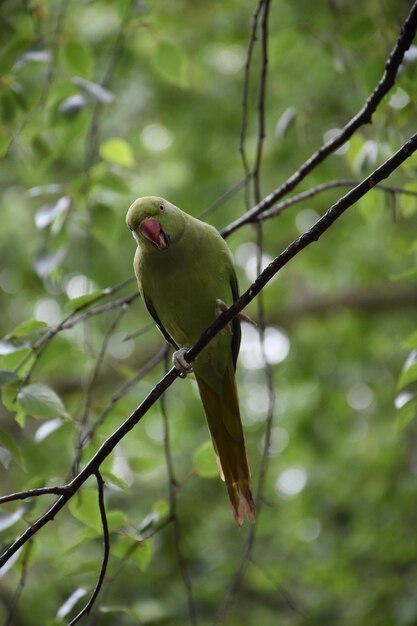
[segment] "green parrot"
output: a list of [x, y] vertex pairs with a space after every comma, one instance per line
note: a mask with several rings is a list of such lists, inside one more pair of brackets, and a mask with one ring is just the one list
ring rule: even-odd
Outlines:
[[205, 412], [221, 477], [225, 481], [234, 517], [239, 526], [246, 516], [251, 522], [255, 521], [255, 505], [251, 494], [250, 472], [240, 414], [235, 376], [235, 370], [241, 336], [239, 319], [234, 318], [230, 326], [218, 333], [196, 358], [192, 368], [184, 358], [185, 351], [194, 344], [206, 328], [211, 325], [217, 316], [238, 297], [238, 287], [231, 253], [226, 243], [215, 228], [185, 213], [165, 199], [154, 196], [138, 198], [129, 208], [126, 221], [138, 245], [134, 259], [134, 269], [142, 299], [164, 337], [175, 349], [173, 363], [183, 377], [190, 371], [194, 372]]

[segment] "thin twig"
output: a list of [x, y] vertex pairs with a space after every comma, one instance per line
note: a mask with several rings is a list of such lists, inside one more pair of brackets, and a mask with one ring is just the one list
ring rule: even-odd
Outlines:
[[[280, 202], [268, 210], [253, 218], [254, 222], [260, 222], [280, 215], [284, 210], [293, 205], [315, 196], [321, 193], [332, 189], [344, 187], [351, 188], [359, 184], [359, 180], [349, 179], [340, 179], [317, 185], [300, 193]], [[375, 189], [388, 193], [395, 197], [397, 195], [405, 195], [417, 197], [417, 191], [408, 190], [402, 187], [398, 187], [378, 184]]]
[[[181, 547], [181, 526], [177, 509], [177, 492], [178, 484], [175, 477], [175, 473], [171, 449], [168, 417], [166, 403], [166, 394], [162, 394], [160, 400], [160, 404], [163, 423], [163, 434], [164, 450], [168, 474], [168, 488], [169, 494], [170, 516], [173, 521], [174, 537], [174, 547], [179, 570], [184, 586], [186, 597], [188, 610], [189, 620], [192, 626], [197, 626], [197, 614], [191, 581]], [[165, 375], [168, 370], [168, 354], [166, 354], [164, 361], [164, 367]]]
[[73, 626], [85, 615], [89, 613], [98, 595], [103, 584], [109, 558], [110, 548], [110, 541], [109, 532], [104, 497], [104, 482], [100, 473], [97, 469], [94, 473], [97, 481], [98, 497], [98, 502], [102, 527], [103, 533], [103, 556], [102, 563], [98, 579], [92, 594], [88, 602], [85, 606], [71, 621], [67, 626]]
[[248, 121], [248, 109], [250, 81], [250, 74], [255, 44], [257, 38], [257, 34], [259, 15], [263, 4], [263, 0], [259, 1], [253, 13], [251, 30], [248, 45], [244, 70], [244, 79], [242, 93], [242, 115], [240, 133], [239, 150], [241, 157], [245, 176], [244, 181], [245, 197], [245, 204], [249, 209], [249, 194], [250, 192], [249, 185], [252, 173], [249, 166], [248, 158], [246, 152], [246, 140]]
[[[265, 286], [287, 263], [304, 249], [319, 239], [345, 211], [362, 197], [379, 182], [387, 177], [417, 150], [417, 134], [414, 134], [399, 150], [358, 185], [343, 196], [307, 231], [293, 242], [265, 268], [255, 281], [230, 307], [220, 314], [209, 328], [203, 333], [199, 339], [183, 356], [190, 364], [218, 332], [223, 328], [258, 295]], [[73, 480], [66, 485], [67, 490], [48, 510], [24, 531], [4, 552], [0, 557], [0, 568], [4, 565], [13, 554], [43, 527], [54, 518], [90, 476], [94, 474], [120, 441], [131, 431], [161, 396], [164, 391], [180, 376], [180, 372], [173, 367], [154, 387], [142, 402], [126, 420], [103, 443], [91, 459]]]
[[116, 392], [112, 396], [110, 400], [99, 416], [83, 436], [81, 440], [81, 446], [83, 446], [91, 440], [98, 427], [103, 424], [106, 418], [111, 412], [119, 400], [142, 378], [158, 364], [162, 361], [169, 349], [168, 345], [164, 344], [161, 349], [146, 362], [136, 373], [131, 379], [122, 384]]
[[[94, 103], [89, 126], [86, 133], [85, 142], [85, 152], [83, 170], [85, 177], [88, 177], [90, 169], [98, 152], [99, 132], [99, 119], [103, 105], [98, 99]], [[108, 88], [111, 80], [113, 71], [122, 51], [125, 39], [125, 32], [135, 0], [131, 0], [127, 6], [112, 48], [108, 63], [99, 85], [104, 88]]]
[[66, 10], [70, 0], [61, 0], [59, 1], [55, 26], [52, 36], [52, 44], [50, 47], [51, 54], [45, 78], [38, 101], [31, 109], [28, 114], [23, 120], [18, 129], [13, 135], [8, 145], [4, 154], [0, 160], [9, 158], [12, 149], [15, 143], [20, 137], [29, 122], [39, 108], [43, 108], [45, 104], [53, 81], [55, 76], [60, 42]]
[[[155, 526], [152, 532], [148, 533], [142, 540], [136, 539], [132, 539], [132, 543], [127, 547], [122, 557], [120, 557], [118, 568], [113, 568], [112, 572], [106, 578], [101, 591], [101, 596], [104, 600], [109, 593], [111, 585], [114, 581], [126, 567], [126, 564], [130, 562], [132, 556], [135, 552], [142, 544], [143, 542], [152, 537], [162, 530], [172, 522], [172, 518], [169, 516], [162, 520], [159, 524]], [[90, 614], [89, 626], [93, 626], [96, 624], [99, 617], [99, 611], [96, 606]]]
[[263, 150], [265, 135], [265, 110], [267, 82], [268, 52], [268, 20], [269, 16], [270, 0], [263, 0], [262, 4], [261, 23], [261, 60], [257, 107], [258, 113], [258, 134], [255, 159], [252, 175], [254, 183], [254, 190], [255, 202], [258, 203], [261, 201], [260, 176], [260, 171], [262, 160]]
[[32, 546], [32, 542], [29, 541], [26, 545], [22, 560], [21, 567], [21, 572], [18, 584], [9, 605], [8, 609], [8, 613], [5, 621], [3, 626], [13, 626], [14, 620], [14, 614], [20, 598], [26, 583], [29, 562], [30, 554]]
[[137, 338], [147, 333], [155, 328], [155, 324], [151, 322], [144, 326], [130, 333], [126, 334], [123, 340], [125, 342], [132, 339]]
[[201, 213], [198, 216], [199, 219], [204, 219], [210, 214], [216, 210], [232, 197], [245, 186], [246, 182], [246, 177], [235, 183], [228, 189], [218, 198], [206, 209]]
[[38, 339], [34, 343], [31, 347], [31, 352], [22, 359], [15, 368], [15, 372], [19, 371], [31, 356], [33, 351], [35, 354], [35, 360], [22, 382], [20, 386], [24, 386], [29, 381], [34, 370], [42, 354], [45, 349], [45, 345], [55, 337], [59, 332], [72, 328], [81, 321], [93, 315], [119, 307], [126, 303], [129, 304], [139, 297], [137, 293], [131, 295], [90, 310], [78, 317], [75, 316], [97, 302], [112, 295], [123, 288], [126, 284], [130, 283], [133, 279], [128, 279], [110, 288], [105, 289], [92, 300], [79, 306], [62, 320], [59, 324], [50, 328]]
[[10, 502], [18, 500], [22, 500], [43, 495], [64, 495], [67, 491], [67, 486], [58, 486], [56, 487], [49, 487], [35, 488], [25, 491], [17, 492], [0, 497], [0, 505]]
[[85, 430], [89, 417], [91, 409], [93, 390], [95, 385], [107, 350], [108, 344], [114, 332], [127, 310], [128, 305], [125, 303], [118, 312], [104, 337], [100, 351], [95, 363], [95, 366], [85, 393], [85, 397], [84, 410], [79, 425], [80, 431], [76, 448], [76, 456], [73, 463], [74, 473], [78, 473], [83, 448], [82, 441], [83, 438], [81, 433]]
[[[265, 347], [266, 315], [263, 292], [260, 292], [257, 301], [257, 312], [259, 340], [268, 399], [268, 404], [265, 425], [264, 443], [258, 481], [255, 498], [258, 520], [260, 514], [269, 459], [269, 453], [275, 406], [275, 394], [272, 370], [267, 358]], [[252, 174], [254, 187], [254, 197], [255, 203], [259, 203], [261, 196], [261, 167], [264, 141], [265, 137], [265, 106], [267, 82], [268, 48], [268, 32], [269, 0], [265, 0], [262, 7], [261, 28], [261, 62], [258, 95], [258, 132], [255, 161]], [[236, 595], [241, 587], [245, 570], [252, 553], [258, 527], [256, 524], [250, 526], [242, 556], [238, 567], [233, 578], [229, 591], [218, 615], [218, 620], [223, 620], [230, 608]], [[255, 224], [257, 251], [256, 255], [257, 273], [260, 276], [262, 269], [263, 247], [263, 239], [262, 226], [259, 222]]]
[[257, 216], [274, 205], [280, 199], [293, 189], [316, 167], [338, 148], [346, 142], [361, 125], [371, 123], [373, 114], [384, 97], [394, 85], [399, 68], [406, 52], [414, 39], [417, 28], [417, 0], [413, 4], [409, 13], [403, 25], [399, 36], [387, 60], [384, 73], [374, 90], [358, 113], [351, 119], [337, 135], [324, 144], [300, 166], [298, 170], [276, 189], [257, 204], [247, 213], [224, 228], [222, 234], [225, 238], [241, 226], [250, 222]]

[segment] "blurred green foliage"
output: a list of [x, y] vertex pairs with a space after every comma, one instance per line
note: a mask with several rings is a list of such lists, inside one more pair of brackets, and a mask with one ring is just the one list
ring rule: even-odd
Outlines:
[[[123, 222], [127, 208], [136, 197], [158, 193], [197, 217], [243, 177], [239, 148], [242, 87], [253, 5], [245, 0], [222, 2], [99, 0], [3, 0], [0, 9], [0, 218], [0, 331], [0, 380], [3, 405], [0, 409], [0, 470], [2, 494], [64, 482], [76, 457], [80, 430], [101, 421], [82, 453], [83, 464], [144, 397], [163, 372], [162, 361], [130, 388], [123, 388], [163, 345], [139, 299], [106, 310], [106, 304], [136, 292], [131, 270], [134, 244]], [[224, 617], [225, 625], [409, 625], [417, 623], [416, 450], [417, 338], [416, 334], [417, 198], [374, 190], [335, 224], [319, 243], [296, 257], [263, 292], [268, 327], [266, 348], [273, 372], [276, 403], [263, 508], [256, 529], [256, 541], [234, 604]], [[274, 0], [271, 5], [265, 148], [261, 176], [263, 194], [273, 190], [360, 108], [378, 81], [411, 3], [397, 0], [365, 3]], [[108, 578], [88, 624], [187, 624], [187, 604], [168, 501], [169, 487], [161, 407], [157, 404], [103, 465], [111, 540]], [[176, 480], [181, 550], [192, 585], [199, 625], [212, 624], [228, 595], [245, 550], [248, 529], [234, 527], [224, 487], [214, 471], [195, 381], [173, 384], [165, 398]], [[91, 481], [0, 577], [0, 621], [17, 626], [59, 626], [76, 613], [95, 585], [103, 552], [95, 483]], [[415, 129], [417, 94], [417, 47], [410, 48], [396, 83], [369, 124], [313, 172], [299, 189], [336, 179], [363, 177], [397, 149]], [[238, 379], [255, 485], [261, 461], [268, 397], [254, 329], [245, 327]], [[312, 224], [344, 190], [334, 189], [295, 206], [262, 226], [266, 261]], [[53, 501], [46, 497], [3, 505], [0, 514], [0, 543], [4, 548]], [[236, 256], [241, 290], [255, 279], [255, 233], [248, 225], [227, 240]], [[242, 215], [246, 206], [241, 191], [204, 217], [219, 229]], [[260, 56], [256, 46], [251, 75], [247, 149], [252, 159], [257, 137], [256, 99]], [[412, 156], [388, 183], [416, 192], [417, 156]], [[26, 579], [11, 621], [6, 618], [23, 570]], [[67, 328], [55, 327], [69, 316]], [[247, 313], [257, 317], [254, 302]]]

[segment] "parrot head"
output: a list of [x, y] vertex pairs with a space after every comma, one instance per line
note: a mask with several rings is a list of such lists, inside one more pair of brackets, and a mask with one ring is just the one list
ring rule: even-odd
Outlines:
[[185, 227], [185, 220], [184, 215], [181, 210], [163, 198], [154, 196], [148, 196], [137, 199], [129, 208], [126, 218], [126, 222], [136, 241], [143, 249], [157, 251], [164, 251], [168, 249], [172, 243], [178, 240], [181, 236]]

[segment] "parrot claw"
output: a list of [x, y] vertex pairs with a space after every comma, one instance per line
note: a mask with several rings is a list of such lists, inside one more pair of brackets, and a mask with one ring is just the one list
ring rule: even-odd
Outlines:
[[180, 377], [184, 378], [193, 371], [191, 364], [187, 362], [184, 356], [188, 348], [181, 348], [174, 352], [172, 359], [173, 366], [180, 372]]
[[[228, 306], [220, 299], [216, 299], [216, 313], [218, 317], [222, 312], [223, 312], [228, 309]], [[254, 326], [256, 327], [257, 325], [255, 321], [247, 315], [241, 312], [239, 313], [238, 313], [237, 317], [240, 322], [244, 322], [249, 323]]]

